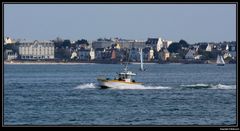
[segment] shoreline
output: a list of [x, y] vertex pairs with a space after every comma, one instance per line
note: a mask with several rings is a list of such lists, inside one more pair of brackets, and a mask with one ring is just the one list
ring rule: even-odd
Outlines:
[[[112, 63], [96, 62], [50, 62], [36, 61], [32, 62], [26, 61], [4, 61], [4, 64], [9, 65], [13, 64], [17, 64], [21, 65], [20, 64], [24, 65], [24, 64], [28, 65], [26, 64], [31, 65], [31, 64], [34, 65], [41, 65], [45, 64], [48, 65], [46, 64], [51, 65], [55, 65], [59, 64], [64, 65], [72, 65], [87, 64], [125, 64], [123, 63]], [[175, 65], [182, 64], [217, 64], [215, 63], [163, 63], [151, 62], [147, 62], [143, 64], [177, 64]], [[139, 62], [129, 62], [129, 64], [142, 64]], [[231, 63], [227, 63], [225, 64], [229, 64]]]
[[57, 64], [66, 64], [67, 66], [67, 64], [71, 65], [76, 64], [99, 64], [97, 63], [81, 63], [67, 62], [4, 62], [4, 64], [34, 64], [32, 65], [36, 64], [34, 65], [48, 64], [54, 64], [52, 65]]

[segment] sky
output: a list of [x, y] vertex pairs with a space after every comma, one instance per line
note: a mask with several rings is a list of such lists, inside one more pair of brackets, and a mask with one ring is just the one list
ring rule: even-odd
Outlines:
[[4, 4], [4, 37], [8, 37], [16, 39], [37, 40], [52, 40], [58, 38], [74, 40], [85, 39], [92, 41], [101, 38], [113, 38], [117, 37], [126, 39], [139, 40], [147, 40], [147, 38], [156, 38], [160, 37], [167, 40], [178, 41], [182, 39], [186, 40], [188, 43], [193, 44], [197, 42], [211, 42], [236, 41], [236, 4]]

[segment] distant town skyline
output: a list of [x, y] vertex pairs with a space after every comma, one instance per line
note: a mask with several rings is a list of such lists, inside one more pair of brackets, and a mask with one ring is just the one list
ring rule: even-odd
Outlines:
[[178, 41], [182, 39], [186, 40], [188, 43], [193, 44], [197, 42], [211, 42], [232, 41], [236, 41], [236, 4], [4, 4], [4, 37], [9, 37], [17, 39], [38, 40], [52, 40], [58, 37], [65, 39], [76, 40], [80, 39], [95, 40], [99, 38], [112, 38], [117, 37], [127, 39], [146, 40], [150, 37], [160, 37], [167, 40]]

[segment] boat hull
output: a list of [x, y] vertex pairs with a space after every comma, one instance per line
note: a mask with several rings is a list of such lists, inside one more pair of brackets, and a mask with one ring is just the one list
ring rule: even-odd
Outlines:
[[137, 87], [143, 84], [144, 83], [134, 82], [127, 82], [116, 80], [104, 80], [98, 79], [99, 86], [103, 89], [112, 88], [117, 88], [132, 87]]
[[217, 64], [217, 66], [224, 66], [224, 64]]

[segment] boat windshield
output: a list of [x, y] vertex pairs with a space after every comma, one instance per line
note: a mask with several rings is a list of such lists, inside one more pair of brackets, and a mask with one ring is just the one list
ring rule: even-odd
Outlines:
[[120, 72], [119, 77], [121, 79], [131, 79], [132, 78], [131, 75], [125, 74], [121, 74]]

